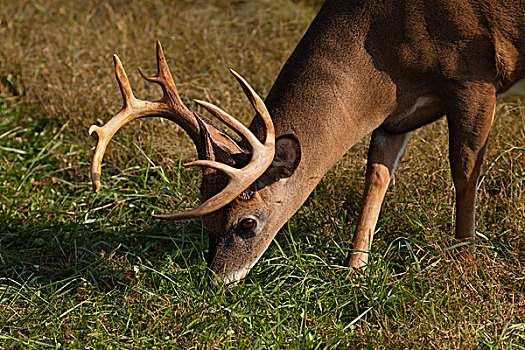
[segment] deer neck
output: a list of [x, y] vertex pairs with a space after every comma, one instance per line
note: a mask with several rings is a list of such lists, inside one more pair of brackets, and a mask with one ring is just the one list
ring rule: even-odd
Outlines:
[[[334, 15], [333, 2], [327, 2], [320, 11], [304, 36], [282, 69], [265, 102], [274, 122], [277, 137], [291, 133], [298, 139], [301, 149], [301, 162], [291, 177], [283, 179], [264, 189], [262, 195], [277, 205], [282, 206], [282, 225], [298, 209], [328, 170], [351, 147], [381, 124], [395, 106], [395, 86], [388, 76], [374, 68], [373, 61], [364, 48], [361, 40], [356, 40], [354, 36], [364, 36], [366, 32], [366, 22], [363, 26], [364, 16], [358, 29], [352, 26], [348, 16], [360, 16], [360, 10], [345, 12], [344, 16]], [[255, 118], [251, 128], [257, 136], [263, 135], [263, 129], [259, 119]]]

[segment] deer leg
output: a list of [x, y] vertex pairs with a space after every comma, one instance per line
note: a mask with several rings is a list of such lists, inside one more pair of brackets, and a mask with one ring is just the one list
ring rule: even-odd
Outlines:
[[496, 101], [493, 87], [488, 86], [481, 89], [462, 91], [462, 95], [458, 96], [457, 103], [447, 112], [447, 119], [449, 126], [449, 157], [453, 181], [456, 191], [456, 215], [455, 238], [460, 242], [470, 241], [469, 245], [461, 247], [460, 252], [462, 256], [473, 256], [475, 252], [475, 212], [477, 184], [481, 173], [481, 169], [484, 159], [486, 146], [494, 115]]
[[359, 218], [353, 242], [353, 248], [349, 253], [345, 265], [356, 268], [360, 268], [364, 266], [368, 263], [368, 251], [371, 245], [376, 225], [384, 197], [389, 183], [410, 136], [410, 133], [400, 134], [392, 134], [380, 129], [376, 129], [373, 133], [369, 148], [363, 200], [363, 208]]

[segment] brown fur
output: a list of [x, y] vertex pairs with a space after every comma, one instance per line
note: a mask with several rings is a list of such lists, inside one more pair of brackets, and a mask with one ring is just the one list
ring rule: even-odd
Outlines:
[[[215, 256], [211, 258], [212, 269], [229, 282], [245, 275], [233, 272], [248, 268], [261, 255], [280, 228], [301, 205], [325, 173], [354, 143], [376, 128], [371, 144], [363, 210], [354, 240], [354, 251], [349, 256], [348, 264], [357, 268], [366, 264], [368, 250], [384, 193], [395, 168], [394, 159], [400, 156], [402, 145], [408, 135], [397, 137], [437, 119], [446, 113], [451, 127], [451, 158], [453, 177], [458, 193], [456, 238], [473, 240], [475, 189], [490, 125], [496, 93], [504, 91], [525, 76], [523, 52], [525, 44], [525, 3], [521, 1], [467, 1], [463, 0], [429, 1], [415, 0], [365, 1], [327, 0], [283, 69], [265, 101], [274, 121], [277, 135], [291, 134], [297, 138], [303, 158], [291, 176], [263, 188], [253, 200], [227, 206], [206, 220], [212, 236], [221, 238], [222, 243], [211, 249]], [[264, 212], [255, 235], [247, 239], [239, 239], [235, 231], [235, 223], [242, 217], [255, 215], [259, 210]], [[421, 96], [434, 96], [432, 102], [410, 113], [406, 113]], [[255, 134], [261, 136], [263, 131], [257, 118], [250, 125]], [[219, 216], [227, 221], [218, 225], [215, 219]], [[378, 143], [377, 138], [380, 133], [383, 140]]]

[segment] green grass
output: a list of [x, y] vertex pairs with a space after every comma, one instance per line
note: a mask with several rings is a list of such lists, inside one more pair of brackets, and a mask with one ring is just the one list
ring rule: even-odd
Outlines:
[[[349, 199], [332, 183], [349, 171], [342, 163], [334, 170], [282, 232], [245, 281], [227, 290], [208, 288], [204, 257], [206, 238], [199, 221], [173, 224], [152, 220], [148, 214], [187, 197], [195, 197], [195, 189], [178, 184], [191, 184], [196, 181], [190, 172], [173, 169], [172, 182], [163, 182], [162, 167], [147, 167], [147, 157], [132, 149], [132, 141], [120, 139], [120, 144], [139, 157], [120, 168], [105, 165], [106, 188], [98, 195], [92, 194], [86, 176], [78, 175], [78, 165], [87, 170], [88, 151], [67, 140], [67, 127], [33, 125], [39, 108], [23, 106], [13, 110], [2, 103], [0, 128], [2, 205], [2, 219], [0, 225], [0, 306], [0, 339], [6, 348], [81, 347], [158, 348], [234, 348], [251, 347], [339, 348], [348, 347], [522, 348], [525, 341], [523, 273], [523, 251], [512, 247], [523, 247], [523, 238], [509, 243], [496, 236], [482, 242], [478, 261], [463, 266], [446, 253], [453, 241], [447, 237], [432, 241], [444, 227], [429, 207], [449, 212], [450, 204], [439, 205], [419, 194], [387, 202], [381, 232], [375, 243], [371, 266], [365, 274], [353, 274], [338, 265], [346, 253], [346, 245], [353, 230], [350, 204], [334, 205], [339, 197]], [[441, 185], [428, 191], [447, 191], [448, 178]], [[55, 179], [54, 183], [42, 183], [43, 179]]]
[[[93, 141], [85, 136], [88, 125], [104, 120], [121, 104], [108, 56], [114, 49], [131, 68], [141, 65], [152, 71], [154, 40], [159, 32], [184, 98], [208, 98], [238, 115], [250, 110], [225, 72], [229, 65], [248, 75], [262, 95], [268, 89], [279, 68], [312, 17], [319, 2], [262, 1], [234, 2], [181, 2], [172, 9], [165, 4], [145, 1], [133, 4], [118, 26], [116, 36], [97, 36], [93, 28], [110, 31], [112, 16], [96, 7], [83, 9], [65, 1], [54, 7], [47, 3], [17, 2], [5, 7], [0, 24], [0, 35], [5, 35], [0, 59], [0, 348], [184, 348], [348, 348], [525, 349], [525, 141], [525, 104], [515, 100], [499, 105], [479, 193], [478, 216], [478, 259], [465, 263], [454, 256], [453, 224], [454, 200], [447, 159], [447, 129], [443, 120], [414, 133], [383, 207], [368, 271], [356, 274], [341, 266], [355, 227], [363, 181], [366, 140], [354, 147], [326, 176], [308, 200], [282, 231], [244, 281], [230, 288], [211, 289], [206, 278], [207, 237], [199, 220], [177, 223], [161, 222], [150, 217], [151, 212], [164, 213], [197, 203], [199, 171], [180, 168], [180, 159], [192, 157], [190, 140], [174, 128], [145, 121], [116, 135], [104, 162], [102, 192], [93, 195], [88, 177]], [[131, 77], [143, 97], [152, 93]], [[138, 16], [144, 9], [154, 14], [151, 19]], [[196, 45], [179, 46], [193, 38]], [[80, 16], [98, 9], [97, 16]], [[138, 28], [124, 26], [133, 19]], [[32, 45], [17, 45], [22, 38]], [[66, 54], [51, 55], [67, 47]], [[116, 13], [125, 8], [114, 5]]]

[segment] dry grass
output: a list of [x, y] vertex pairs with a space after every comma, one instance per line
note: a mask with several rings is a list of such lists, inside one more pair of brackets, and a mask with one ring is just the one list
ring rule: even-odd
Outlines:
[[[233, 68], [242, 73], [265, 96], [280, 68], [313, 17], [314, 9], [294, 4], [289, 1], [201, 1], [47, 1], [43, 2], [17, 1], [0, 4], [0, 78], [4, 83], [3, 89], [9, 88], [19, 94], [26, 94], [19, 101], [35, 103], [41, 106], [44, 115], [60, 124], [67, 122], [81, 142], [87, 134], [88, 127], [98, 121], [105, 121], [121, 107], [121, 97], [114, 78], [111, 55], [117, 53], [123, 61], [138, 96], [149, 99], [159, 96], [159, 92], [143, 81], [137, 73], [139, 67], [148, 72], [155, 72], [155, 57], [154, 44], [157, 39], [162, 42], [175, 80], [186, 104], [194, 98], [207, 99], [220, 104], [226, 109], [246, 114], [245, 120], [252, 115], [227, 69]], [[166, 123], [159, 128], [157, 121], [139, 122], [132, 130], [123, 131], [136, 133], [135, 138], [148, 145], [151, 132], [163, 134], [155, 137], [159, 151], [171, 156], [179, 154], [180, 143], [163, 143], [164, 139], [178, 140], [174, 126]]]

